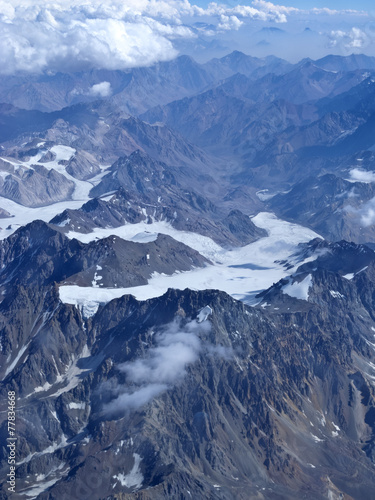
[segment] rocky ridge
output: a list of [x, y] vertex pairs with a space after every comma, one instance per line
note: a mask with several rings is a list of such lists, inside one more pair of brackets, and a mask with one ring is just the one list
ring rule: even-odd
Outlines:
[[[265, 294], [263, 301], [255, 310], [214, 289], [200, 292], [169, 290], [164, 296], [139, 303], [128, 295], [100, 307], [92, 317], [84, 320], [78, 308], [60, 302], [56, 285], [45, 282], [24, 287], [22, 264], [15, 268], [11, 286], [2, 297], [0, 313], [3, 377], [0, 392], [17, 391], [18, 421], [17, 474], [20, 492], [36, 492], [38, 498], [85, 498], [89, 496], [119, 498], [164, 498], [166, 494], [176, 496], [194, 495], [205, 498], [246, 499], [250, 495], [264, 499], [338, 496], [370, 499], [373, 491], [374, 405], [374, 307], [373, 300], [375, 253], [366, 247], [341, 243], [330, 245], [317, 239], [299, 250], [291, 259], [312, 259], [290, 279], [299, 283], [311, 274], [307, 300], [285, 294], [284, 282]], [[23, 253], [25, 238], [14, 233], [14, 251], [2, 253], [5, 269], [19, 261], [13, 252]], [[50, 242], [64, 241], [64, 237], [46, 226], [43, 230], [46, 238], [34, 255], [39, 260]], [[32, 227], [27, 228], [27, 240], [32, 247]], [[4, 469], [7, 450], [1, 450]], [[181, 358], [174, 359], [176, 347]], [[0, 433], [7, 432], [3, 422]]]

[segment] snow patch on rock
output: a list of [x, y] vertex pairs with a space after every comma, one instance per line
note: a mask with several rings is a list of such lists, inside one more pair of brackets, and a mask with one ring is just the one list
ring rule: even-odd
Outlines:
[[309, 290], [312, 285], [312, 275], [310, 274], [304, 278], [301, 282], [293, 281], [295, 282], [290, 282], [282, 288], [283, 293], [295, 298], [302, 300], [308, 301], [309, 295]]
[[212, 313], [213, 312], [210, 306], [206, 306], [200, 310], [198, 316], [197, 314], [197, 319], [198, 323], [202, 323], [202, 322], [207, 320], [207, 319]]
[[134, 453], [133, 455], [134, 459], [134, 463], [133, 467], [129, 473], [125, 475], [121, 473], [112, 477], [118, 480], [122, 486], [126, 487], [135, 491], [139, 490], [142, 486], [144, 477], [140, 469], [140, 464], [142, 460], [139, 454]]

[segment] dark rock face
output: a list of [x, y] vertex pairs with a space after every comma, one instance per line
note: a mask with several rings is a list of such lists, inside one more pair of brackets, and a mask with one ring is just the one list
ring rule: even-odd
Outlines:
[[[59, 303], [53, 290], [41, 301], [41, 295], [18, 287], [10, 300], [5, 299], [1, 305], [1, 320], [4, 324], [22, 300], [23, 308], [17, 315], [22, 322], [27, 349], [3, 384], [3, 390], [15, 390], [19, 396], [19, 417], [18, 480], [22, 488], [27, 488], [26, 476], [36, 477], [41, 471], [58, 481], [38, 497], [81, 498], [83, 494], [101, 498], [111, 492], [112, 498], [163, 498], [166, 494], [184, 496], [187, 490], [199, 498], [248, 498], [261, 490], [266, 498], [301, 498], [302, 494], [324, 499], [331, 491], [359, 498], [370, 498], [373, 488], [372, 459], [374, 391], [369, 379], [374, 356], [369, 330], [372, 323], [366, 298], [373, 288], [373, 282], [363, 273], [361, 285], [347, 280], [340, 290], [350, 300], [360, 301], [355, 314], [349, 318], [337, 300], [310, 304], [307, 310], [285, 314], [251, 309], [219, 292], [170, 291], [163, 297], [140, 303], [128, 296], [112, 301], [84, 325], [76, 308]], [[165, 374], [168, 350], [177, 341], [180, 353], [192, 355], [176, 367], [169, 365], [168, 371], [181, 370], [174, 381]], [[138, 379], [134, 371], [140, 365], [152, 371]], [[16, 323], [8, 324], [8, 338], [15, 342]], [[314, 287], [325, 286], [328, 276], [323, 274]], [[339, 282], [335, 274], [328, 284], [337, 287]], [[70, 365], [81, 374], [75, 380]], [[197, 317], [201, 320], [208, 316], [201, 324], [188, 319]], [[154, 387], [160, 379], [164, 387]]]
[[253, 242], [257, 240], [262, 237], [267, 236], [267, 232], [263, 229], [259, 228], [252, 223], [252, 221], [239, 210], [232, 210], [227, 217], [223, 220], [223, 224], [228, 227], [229, 231], [244, 244], [248, 244]]
[[46, 286], [55, 282], [91, 286], [99, 275], [100, 286], [109, 287], [126, 287], [146, 284], [153, 272], [172, 274], [177, 270], [188, 270], [194, 267], [202, 267], [209, 262], [194, 250], [166, 235], [156, 235], [149, 243], [136, 243], [113, 236], [85, 245], [74, 239], [70, 240], [61, 233], [41, 221], [36, 221], [20, 229], [6, 240], [0, 243], [0, 283], [7, 287], [22, 284]]
[[[216, 290], [198, 292], [169, 290], [163, 297], [138, 302], [130, 295], [111, 301], [86, 321], [76, 307], [61, 303], [51, 277], [56, 275], [54, 256], [72, 282], [91, 280], [92, 263], [99, 264], [106, 284], [127, 276], [128, 269], [143, 274], [136, 243], [111, 238], [86, 245], [68, 239], [44, 223], [36, 222], [16, 232], [2, 244], [1, 257], [5, 290], [0, 308], [1, 411], [5, 409], [7, 391], [14, 390], [17, 395], [17, 478], [19, 491], [31, 493], [37, 486], [37, 498], [124, 498], [161, 499], [168, 495], [184, 498], [189, 492], [199, 498], [247, 499], [262, 492], [263, 498], [327, 498], [330, 494], [370, 500], [375, 487], [373, 471], [375, 393], [372, 382], [375, 364], [374, 339], [375, 323], [375, 253], [366, 247], [343, 242], [330, 244], [318, 239], [302, 246], [292, 260], [310, 259], [289, 280], [289, 285], [311, 276], [307, 300], [288, 295], [285, 280], [264, 293], [262, 307], [251, 308]], [[167, 271], [174, 260], [180, 267], [195, 256], [176, 245], [170, 237], [162, 237], [143, 245], [161, 272]], [[26, 271], [24, 262], [34, 263], [38, 261], [40, 280]], [[0, 449], [2, 475], [7, 471], [7, 449]], [[80, 271], [73, 275], [67, 259], [72, 253]], [[7, 432], [3, 414], [0, 432], [4, 443]], [[7, 289], [6, 282], [11, 274], [13, 286]], [[6, 498], [6, 483], [1, 492]]]
[[66, 171], [71, 175], [76, 178], [80, 180], [86, 180], [91, 178], [100, 173], [101, 171], [100, 167], [96, 158], [92, 154], [82, 151], [80, 151], [74, 155], [68, 163], [66, 167]]
[[166, 165], [153, 160], [147, 155], [138, 150], [127, 158], [121, 158], [116, 162], [112, 166], [108, 173], [98, 185], [93, 188], [91, 194], [94, 198], [105, 193], [116, 191], [120, 188], [124, 188], [133, 193], [135, 192], [144, 195], [149, 196], [149, 201], [156, 201], [156, 195], [155, 190], [159, 191], [172, 189], [177, 183], [175, 178]]

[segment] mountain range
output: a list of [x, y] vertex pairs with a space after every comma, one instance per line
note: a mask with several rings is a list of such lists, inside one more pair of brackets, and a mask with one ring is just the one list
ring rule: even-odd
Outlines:
[[[281, 499], [371, 500], [375, 494], [375, 255], [374, 58], [362, 55], [332, 56], [292, 64], [276, 57], [256, 58], [238, 51], [200, 64], [187, 55], [145, 68], [121, 71], [93, 70], [82, 73], [4, 76], [0, 78], [0, 437], [0, 499], [8, 499], [7, 393], [16, 392], [16, 460], [17, 498], [58, 499]], [[284, 36], [281, 31], [257, 33], [259, 40]]]

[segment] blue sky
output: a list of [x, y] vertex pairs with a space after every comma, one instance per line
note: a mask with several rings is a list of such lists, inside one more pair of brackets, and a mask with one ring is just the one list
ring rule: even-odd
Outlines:
[[[281, 0], [279, 1], [273, 1], [274, 4], [296, 7], [302, 9], [307, 9], [316, 7], [320, 8], [327, 7], [331, 9], [353, 9], [360, 10], [375, 11], [374, 0], [339, 0], [341, 1], [333, 0]], [[216, 3], [221, 3], [229, 5], [237, 4], [244, 5], [251, 5], [251, 1], [241, 1], [227, 0], [221, 1], [216, 0]], [[190, 2], [202, 7], [207, 7], [211, 0], [198, 0]]]

